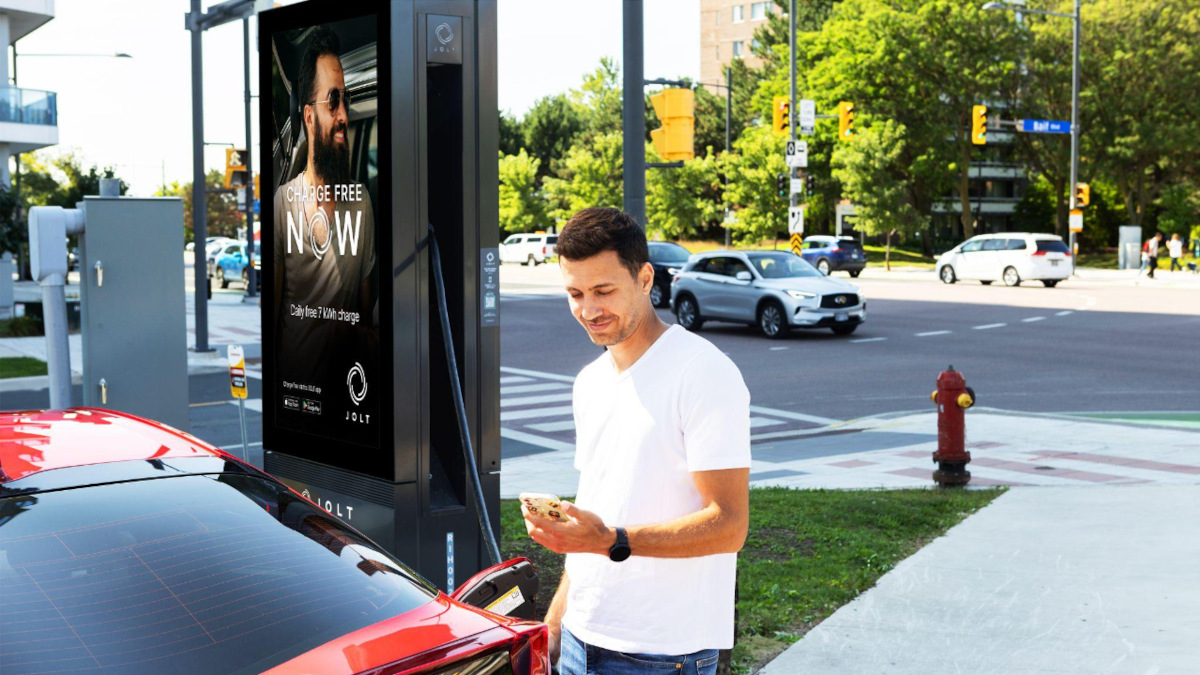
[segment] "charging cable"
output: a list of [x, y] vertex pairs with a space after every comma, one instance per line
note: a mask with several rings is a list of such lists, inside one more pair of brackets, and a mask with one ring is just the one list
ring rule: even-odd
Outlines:
[[459, 378], [459, 373], [455, 355], [442, 274], [441, 262], [433, 225], [429, 224], [429, 234], [438, 302], [447, 363], [457, 414], [460, 437], [472, 486], [475, 494], [479, 524], [493, 564], [499, 564], [501, 560], [499, 548], [492, 528], [484, 499], [478, 467], [470, 438], [465, 403]]

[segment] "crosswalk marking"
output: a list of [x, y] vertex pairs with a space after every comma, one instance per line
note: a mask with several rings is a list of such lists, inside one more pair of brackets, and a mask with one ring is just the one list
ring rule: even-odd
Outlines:
[[816, 416], [759, 406], [751, 406], [750, 409], [751, 413], [757, 413], [781, 418], [807, 422], [824, 426], [842, 421], [837, 419]]
[[508, 428], [501, 428], [501, 437], [507, 438], [555, 450], [568, 451], [574, 452], [574, 445], [572, 444], [531, 434]]
[[501, 385], [515, 384], [534, 381], [533, 378], [514, 375], [509, 376], [504, 376], [500, 377], [499, 381]]
[[525, 419], [532, 419], [540, 417], [547, 417], [572, 414], [573, 410], [571, 406], [558, 406], [560, 407], [541, 408], [525, 410], [501, 412], [501, 422]]
[[916, 337], [924, 337], [951, 334], [952, 331], [946, 330], [937, 330], [939, 331], [934, 331], [919, 333], [915, 334]]
[[549, 391], [556, 390], [571, 389], [571, 386], [564, 383], [547, 383], [545, 384], [534, 384], [511, 386], [502, 386], [500, 392], [501, 396], [505, 396], [513, 394], [529, 393], [541, 391]]
[[574, 419], [571, 420], [533, 424], [527, 425], [528, 427], [537, 431], [549, 433], [574, 430], [575, 426]]
[[574, 383], [575, 377], [537, 371], [502, 366], [500, 369], [501, 372], [515, 375], [524, 375], [551, 380], [563, 382]]
[[573, 393], [562, 393], [549, 395], [508, 398], [502, 398], [500, 403], [501, 408], [550, 403], [554, 403], [566, 401], [571, 401], [573, 397]]
[[752, 429], [767, 426], [773, 426], [783, 424], [782, 420], [775, 420], [763, 417], [750, 417], [750, 424]]

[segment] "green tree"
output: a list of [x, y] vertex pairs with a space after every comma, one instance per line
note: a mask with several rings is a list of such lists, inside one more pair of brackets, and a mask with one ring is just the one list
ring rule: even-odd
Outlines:
[[1138, 226], [1149, 221], [1151, 207], [1168, 187], [1196, 174], [1200, 161], [1200, 118], [1196, 107], [1200, 92], [1200, 4], [1175, 0], [1097, 0], [1085, 6], [1081, 74], [1081, 135], [1085, 158], [1099, 174], [1111, 178], [1121, 195], [1129, 222]]
[[532, 231], [546, 228], [548, 224], [545, 199], [537, 192], [537, 180], [540, 161], [535, 157], [530, 157], [523, 148], [515, 155], [501, 155], [499, 162], [499, 223], [502, 232], [511, 233]]
[[893, 236], [915, 233], [928, 226], [929, 213], [922, 209], [912, 190], [914, 184], [900, 168], [904, 157], [910, 154], [906, 151], [905, 128], [894, 120], [886, 120], [865, 129], [857, 135], [854, 142], [842, 144], [834, 151], [832, 164], [834, 176], [843, 184], [846, 196], [856, 205], [856, 228], [869, 236], [886, 235], [885, 266], [890, 271], [890, 249]]
[[[646, 200], [647, 220], [646, 227], [648, 236], [659, 235], [670, 240], [695, 236], [701, 228], [719, 221], [723, 212], [720, 202], [721, 192], [720, 162], [710, 146], [704, 155], [684, 162], [682, 168], [652, 169], [647, 172], [647, 195]], [[646, 145], [647, 160], [654, 162], [661, 161], [651, 144]]]
[[597, 68], [586, 76], [580, 88], [570, 92], [570, 100], [583, 115], [584, 139], [588, 141], [609, 134], [623, 132], [623, 114], [622, 92], [619, 67], [615, 59], [604, 57]]
[[600, 136], [589, 142], [580, 141], [569, 150], [563, 161], [559, 176], [546, 177], [543, 184], [544, 192], [549, 202], [549, 216], [557, 222], [564, 221], [577, 211], [589, 207], [623, 207], [623, 184], [622, 135], [618, 132], [611, 132]]
[[766, 126], [758, 126], [746, 130], [738, 141], [734, 143], [734, 152], [724, 156], [729, 177], [727, 196], [734, 208], [734, 221], [729, 226], [739, 242], [753, 242], [776, 237], [779, 231], [786, 228], [787, 201], [776, 194], [776, 176], [786, 171], [778, 137]]
[[585, 114], [563, 94], [540, 98], [525, 116], [521, 127], [524, 135], [523, 145], [531, 155], [539, 160], [539, 180], [555, 172], [559, 163], [585, 128]]
[[500, 110], [498, 131], [499, 139], [499, 148], [502, 155], [516, 155], [521, 148], [525, 147], [525, 139], [523, 125], [521, 120]]
[[[245, 213], [237, 209], [236, 194], [219, 192], [206, 194], [206, 230], [208, 236], [222, 236], [235, 238], [239, 229], [245, 227], [246, 221]], [[194, 241], [193, 210], [193, 196], [192, 183], [181, 184], [177, 181], [156, 190], [155, 196], [179, 197], [183, 200], [185, 241]], [[224, 172], [214, 169], [206, 173], [206, 186], [210, 190], [224, 189]]]

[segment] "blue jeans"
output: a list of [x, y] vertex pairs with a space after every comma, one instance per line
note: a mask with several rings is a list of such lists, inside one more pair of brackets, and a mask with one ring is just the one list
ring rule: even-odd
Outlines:
[[561, 644], [558, 668], [560, 675], [644, 675], [648, 674], [667, 675], [716, 675], [719, 650], [710, 649], [684, 655], [626, 654], [586, 644], [574, 636], [564, 627], [561, 634]]

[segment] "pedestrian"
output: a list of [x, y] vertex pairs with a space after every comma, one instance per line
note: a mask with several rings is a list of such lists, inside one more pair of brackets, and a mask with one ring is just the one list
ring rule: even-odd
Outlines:
[[1157, 267], [1157, 262], [1159, 247], [1163, 236], [1161, 232], [1158, 232], [1149, 239], [1146, 246], [1148, 261], [1148, 278], [1154, 278], [1154, 274]]
[[1183, 242], [1178, 233], [1173, 233], [1171, 238], [1168, 242], [1167, 247], [1171, 263], [1170, 271], [1173, 272], [1177, 269], [1182, 272], [1184, 268], [1181, 263], [1181, 259], [1183, 254]]
[[1140, 277], [1142, 273], [1147, 271], [1149, 267], [1149, 252], [1150, 240], [1143, 243], [1140, 254], [1140, 264], [1138, 272], [1138, 277]]
[[547, 612], [551, 654], [562, 675], [673, 673], [715, 674], [720, 650], [733, 648], [736, 557], [749, 530], [750, 396], [737, 366], [708, 340], [659, 319], [649, 299], [654, 279], [643, 228], [628, 214], [615, 208], [587, 208], [573, 215], [559, 235], [557, 251], [571, 311], [593, 343], [608, 349], [580, 372], [574, 383], [573, 404], [576, 433], [574, 466], [580, 473], [576, 503], [562, 502], [562, 522], [523, 510], [530, 537], [553, 551], [567, 554], [564, 574]]

